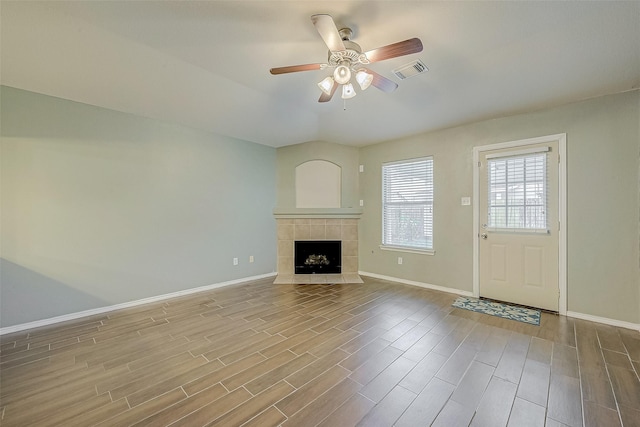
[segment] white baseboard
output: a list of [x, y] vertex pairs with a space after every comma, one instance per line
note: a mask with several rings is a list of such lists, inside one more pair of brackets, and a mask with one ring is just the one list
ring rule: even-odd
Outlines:
[[444, 292], [451, 293], [464, 296], [473, 296], [472, 292], [441, 286], [420, 282], [414, 281], [388, 276], [363, 271], [359, 271], [360, 275], [374, 278], [388, 281], [411, 285]]
[[[425, 283], [413, 281], [372, 273], [362, 271], [358, 271], [360, 275], [388, 281], [401, 283], [450, 293], [466, 296], [473, 296], [472, 292]], [[623, 321], [576, 312], [571, 311], [567, 311], [566, 316], [570, 317], [604, 324], [612, 326], [640, 331], [640, 324]]]
[[567, 311], [567, 317], [569, 317], [600, 323], [612, 326], [635, 330], [640, 331], [640, 324], [636, 324], [634, 323], [607, 318], [592, 315], [576, 312], [571, 311]]
[[168, 299], [192, 294], [207, 291], [218, 288], [244, 283], [276, 276], [277, 273], [266, 274], [238, 279], [175, 292], [123, 303], [68, 314], [46, 319], [0, 328], [0, 335], [8, 334], [25, 330], [54, 324], [113, 311], [161, 301]]
[[[0, 335], [7, 334], [58, 323], [118, 310], [161, 301], [168, 299], [192, 294], [243, 283], [277, 276], [277, 272], [244, 278], [175, 292], [99, 308], [64, 315], [7, 327], [0, 328]], [[465, 296], [473, 296], [472, 292], [425, 283], [372, 273], [361, 271], [357, 272], [363, 276], [420, 287]], [[640, 331], [640, 324], [601, 317], [567, 310], [567, 317], [590, 321], [618, 327]]]

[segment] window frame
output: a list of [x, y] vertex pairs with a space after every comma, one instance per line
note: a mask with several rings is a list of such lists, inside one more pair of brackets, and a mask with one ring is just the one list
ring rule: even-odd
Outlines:
[[[381, 242], [380, 249], [384, 250], [431, 255], [435, 255], [434, 244], [434, 216], [435, 196], [434, 173], [434, 156], [423, 156], [419, 157], [381, 163], [381, 173], [382, 177], [381, 182]], [[423, 203], [413, 203], [413, 205], [428, 207], [430, 206], [430, 211], [429, 215], [430, 225], [428, 219], [423, 225], [423, 227], [429, 227], [431, 231], [430, 236], [427, 232], [425, 238], [431, 242], [430, 246], [425, 245], [424, 247], [403, 245], [396, 242], [386, 243], [386, 231], [387, 224], [385, 212], [388, 205], [386, 194], [387, 183], [386, 185], [387, 175], [385, 168], [396, 165], [405, 165], [420, 162], [427, 162], [426, 166], [427, 180], [425, 192], [427, 196], [427, 200]]]

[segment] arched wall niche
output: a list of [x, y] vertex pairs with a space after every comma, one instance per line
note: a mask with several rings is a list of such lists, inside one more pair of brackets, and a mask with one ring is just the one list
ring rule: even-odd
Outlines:
[[341, 202], [342, 168], [338, 165], [332, 162], [324, 160], [312, 160], [299, 164], [295, 169], [295, 192], [296, 208], [341, 208]]

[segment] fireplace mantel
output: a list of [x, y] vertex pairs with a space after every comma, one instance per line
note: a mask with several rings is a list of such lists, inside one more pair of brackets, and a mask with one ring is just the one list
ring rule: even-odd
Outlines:
[[315, 219], [319, 218], [348, 219], [358, 219], [362, 213], [362, 209], [358, 208], [275, 208], [273, 212], [276, 219], [308, 218]]

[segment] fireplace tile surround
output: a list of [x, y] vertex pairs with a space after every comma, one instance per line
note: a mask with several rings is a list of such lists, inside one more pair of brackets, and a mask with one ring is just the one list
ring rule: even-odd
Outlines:
[[[336, 283], [364, 283], [358, 274], [358, 220], [354, 218], [277, 218], [277, 276], [273, 284], [313, 284]], [[316, 274], [298, 275], [294, 274], [294, 244], [295, 240], [340, 240], [342, 244], [342, 274]]]

